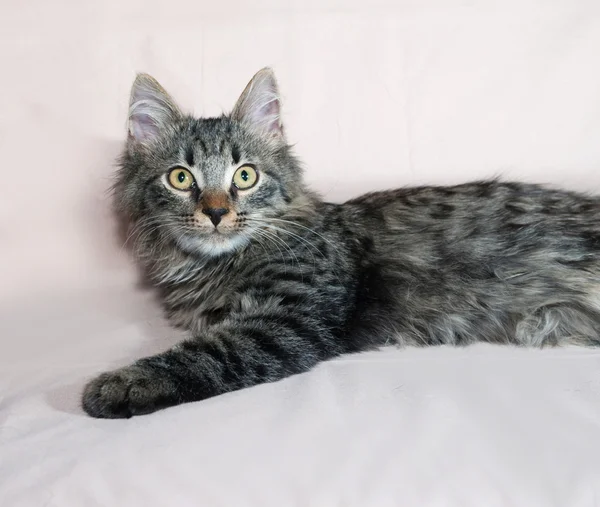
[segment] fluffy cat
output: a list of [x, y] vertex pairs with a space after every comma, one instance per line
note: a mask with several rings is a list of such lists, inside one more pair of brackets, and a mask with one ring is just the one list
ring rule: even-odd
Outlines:
[[169, 406], [199, 400], [303, 372], [330, 358], [391, 343], [403, 345], [464, 345], [478, 341], [535, 346], [570, 344], [597, 346], [600, 342], [600, 198], [528, 184], [485, 181], [449, 187], [421, 187], [370, 193], [342, 204], [325, 203], [305, 186], [300, 166], [286, 141], [280, 115], [280, 101], [273, 71], [264, 68], [249, 82], [230, 115], [199, 120], [183, 113], [167, 93], [150, 75], [139, 75], [133, 84], [129, 113], [128, 136], [114, 188], [117, 208], [126, 215], [136, 239], [138, 258], [159, 292], [171, 323], [189, 331], [189, 338], [166, 352], [139, 360], [127, 367], [100, 375], [85, 387], [82, 407], [93, 417], [118, 418], [150, 413]]

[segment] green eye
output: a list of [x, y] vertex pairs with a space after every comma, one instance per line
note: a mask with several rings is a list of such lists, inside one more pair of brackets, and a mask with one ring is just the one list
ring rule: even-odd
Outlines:
[[258, 180], [258, 173], [253, 167], [248, 165], [244, 165], [237, 169], [233, 177], [233, 183], [237, 188], [241, 190], [245, 190], [250, 188], [254, 186]]
[[194, 185], [195, 181], [193, 176], [188, 170], [181, 168], [176, 168], [170, 171], [168, 178], [169, 183], [175, 188], [179, 190], [188, 190]]

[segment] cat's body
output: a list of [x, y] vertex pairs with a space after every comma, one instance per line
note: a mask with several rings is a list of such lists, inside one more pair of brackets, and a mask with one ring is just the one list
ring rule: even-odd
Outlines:
[[[451, 187], [427, 187], [372, 193], [339, 205], [316, 201], [304, 212], [295, 210], [272, 221], [272, 242], [258, 237], [249, 247], [226, 261], [221, 258], [200, 262], [192, 256], [185, 256], [184, 267], [174, 271], [171, 262], [156, 272], [166, 311], [173, 324], [195, 332], [227, 316], [248, 290], [278, 299], [284, 314], [291, 314], [304, 302], [312, 315], [333, 320], [327, 325], [338, 327], [341, 346], [354, 351], [373, 343], [397, 342], [410, 345], [463, 344], [479, 341], [539, 346], [558, 344], [560, 340], [586, 344], [600, 344], [600, 200], [532, 185], [486, 181]], [[356, 338], [368, 324], [371, 336]], [[195, 273], [187, 280], [179, 281], [179, 273]]]
[[[420, 187], [368, 194], [343, 204], [324, 203], [304, 186], [297, 163], [284, 141], [277, 110], [273, 113], [274, 81], [269, 71], [261, 71], [245, 91], [231, 117], [200, 121], [182, 116], [154, 81], [143, 82], [141, 96], [132, 95], [132, 106], [159, 96], [163, 117], [153, 110], [135, 119], [116, 188], [117, 202], [136, 228], [139, 257], [161, 293], [166, 312], [173, 324], [189, 330], [191, 338], [171, 350], [91, 381], [84, 394], [84, 409], [97, 417], [127, 417], [269, 381], [307, 370], [322, 360], [387, 344], [427, 345], [444, 344], [461, 345], [480, 341], [538, 346], [564, 344], [600, 345], [600, 198], [526, 184], [486, 181], [451, 187]], [[193, 186], [170, 188], [164, 174], [174, 166], [195, 180]], [[261, 179], [244, 189], [244, 181], [235, 179], [242, 168]], [[232, 178], [241, 184], [228, 190]]]

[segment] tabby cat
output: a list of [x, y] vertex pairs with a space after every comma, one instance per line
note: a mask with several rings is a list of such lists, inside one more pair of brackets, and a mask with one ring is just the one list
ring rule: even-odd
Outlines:
[[533, 346], [567, 344], [600, 345], [600, 198], [528, 184], [485, 181], [447, 187], [428, 186], [370, 193], [341, 204], [325, 203], [303, 183], [301, 167], [287, 142], [280, 116], [280, 101], [273, 71], [264, 68], [249, 82], [230, 115], [200, 119], [182, 113], [174, 101], [151, 76], [140, 74], [133, 83], [128, 120], [128, 136], [114, 188], [116, 207], [129, 221], [141, 264], [157, 288], [170, 322], [189, 331], [189, 338], [169, 350], [98, 377], [85, 386], [82, 408], [93, 417], [120, 418], [149, 413], [166, 407], [199, 400], [303, 372], [328, 359], [393, 343], [401, 345], [465, 345], [478, 341]]

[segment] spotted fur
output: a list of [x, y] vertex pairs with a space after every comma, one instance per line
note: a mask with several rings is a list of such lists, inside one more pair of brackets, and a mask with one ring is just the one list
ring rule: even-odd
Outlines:
[[[479, 341], [540, 347], [570, 343], [592, 346], [600, 345], [600, 200], [595, 197], [528, 184], [483, 181], [450, 187], [421, 187], [371, 193], [341, 204], [325, 203], [305, 186], [300, 167], [284, 136], [274, 75], [266, 68], [251, 81], [230, 116], [200, 120], [182, 114], [167, 93], [150, 76], [140, 75], [133, 87], [129, 135], [115, 186], [115, 202], [130, 222], [139, 260], [160, 293], [166, 313], [173, 324], [189, 331], [189, 338], [168, 351], [98, 377], [86, 386], [82, 407], [92, 416], [110, 418], [138, 415], [305, 372], [318, 363], [343, 354], [389, 345], [464, 345]], [[164, 175], [174, 166], [186, 167], [196, 178], [197, 188], [184, 193], [168, 188]], [[249, 191], [237, 190], [231, 183], [233, 170], [251, 162], [259, 173], [259, 184]], [[208, 194], [218, 195], [228, 212], [216, 228], [198, 209]]]

